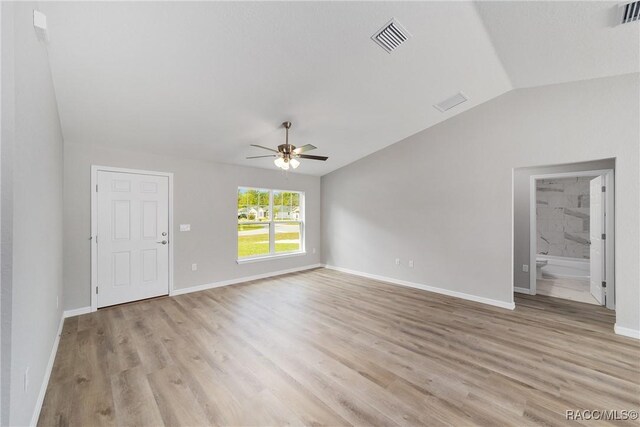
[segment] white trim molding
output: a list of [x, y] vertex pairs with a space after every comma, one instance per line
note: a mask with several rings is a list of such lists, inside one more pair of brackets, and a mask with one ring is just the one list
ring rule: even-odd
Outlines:
[[159, 176], [168, 178], [168, 226], [169, 234], [168, 238], [169, 246], [169, 254], [168, 295], [172, 294], [174, 283], [174, 241], [173, 234], [175, 231], [173, 225], [173, 200], [174, 174], [170, 172], [162, 172], [122, 168], [106, 166], [91, 165], [91, 237], [91, 281], [90, 285], [91, 309], [92, 312], [98, 310], [98, 297], [96, 293], [97, 280], [97, 240], [95, 237], [97, 234], [97, 195], [95, 190], [97, 183], [99, 171], [114, 172], [134, 174]]
[[184, 288], [178, 289], [174, 289], [169, 296], [175, 296], [199, 291], [242, 283], [286, 274], [323, 267], [321, 263], [304, 266], [285, 270], [281, 270], [272, 272], [232, 279]]
[[325, 265], [325, 268], [338, 271], [345, 273], [372, 279], [396, 285], [414, 288], [458, 298], [481, 303], [502, 308], [511, 310], [515, 309], [515, 303], [491, 299], [487, 298], [446, 289], [408, 281], [387, 277], [371, 274], [331, 265]]
[[640, 330], [623, 327], [619, 326], [616, 323], [614, 326], [614, 330], [617, 335], [619, 335], [636, 339], [640, 339]]
[[301, 251], [297, 252], [294, 252], [279, 254], [268, 255], [256, 257], [248, 258], [240, 258], [236, 260], [236, 264], [244, 264], [258, 262], [287, 258], [307, 255], [306, 251]]
[[63, 313], [60, 320], [58, 329], [46, 368], [45, 367], [45, 372], [38, 396], [30, 424], [30, 426], [36, 426], [39, 418], [43, 403], [55, 360], [64, 323], [65, 317]]
[[518, 286], [514, 287], [514, 291], [517, 293], [520, 293], [530, 295], [535, 295], [532, 291], [531, 289], [522, 287], [516, 287]]
[[[311, 269], [324, 267], [324, 264], [313, 264], [305, 266], [256, 275], [243, 277], [239, 278], [188, 287], [187, 288], [175, 289], [170, 293], [170, 296], [175, 296], [209, 289], [237, 284], [255, 280], [277, 276]], [[63, 312], [64, 319], [90, 313], [94, 311], [91, 306], [87, 306], [74, 309], [66, 310]]]
[[68, 318], [77, 316], [90, 313], [93, 311], [91, 306], [85, 306], [87, 307], [82, 307], [74, 309], [66, 310], [64, 311], [63, 315], [65, 319]]

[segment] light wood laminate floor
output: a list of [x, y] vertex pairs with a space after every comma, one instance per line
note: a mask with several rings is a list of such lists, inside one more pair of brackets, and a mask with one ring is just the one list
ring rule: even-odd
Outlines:
[[88, 426], [113, 425], [125, 426], [284, 425], [519, 425], [564, 425], [566, 409], [640, 409], [640, 345], [636, 340], [613, 335], [614, 313], [601, 307], [541, 296], [516, 296], [516, 310], [506, 310], [324, 269], [319, 269], [168, 298], [158, 299], [114, 307], [66, 320], [40, 419], [40, 426], [59, 425]]

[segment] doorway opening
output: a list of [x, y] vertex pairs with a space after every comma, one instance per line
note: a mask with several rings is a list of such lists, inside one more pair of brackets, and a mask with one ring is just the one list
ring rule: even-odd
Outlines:
[[610, 309], [615, 309], [614, 241], [614, 171], [610, 169], [585, 171], [530, 175], [530, 232], [529, 293], [544, 295], [597, 305], [605, 306]]

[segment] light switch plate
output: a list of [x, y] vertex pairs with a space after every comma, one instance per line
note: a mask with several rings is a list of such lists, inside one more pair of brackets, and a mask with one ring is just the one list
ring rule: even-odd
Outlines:
[[180, 231], [182, 232], [189, 231], [191, 230], [190, 225], [191, 224], [180, 224]]
[[47, 29], [47, 19], [46, 15], [41, 12], [37, 10], [33, 10], [33, 23], [37, 37], [41, 41], [45, 43], [49, 43], [49, 37]]
[[45, 14], [37, 10], [33, 10], [33, 26], [39, 29], [45, 31], [47, 30], [47, 18]]

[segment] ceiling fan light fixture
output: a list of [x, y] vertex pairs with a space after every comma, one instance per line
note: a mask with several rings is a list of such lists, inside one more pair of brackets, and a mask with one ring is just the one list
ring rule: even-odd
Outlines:
[[275, 154], [260, 156], [251, 156], [246, 159], [254, 159], [266, 157], [276, 157], [274, 164], [285, 171], [291, 168], [296, 169], [300, 164], [298, 158], [302, 158], [312, 160], [326, 161], [329, 157], [304, 154], [302, 154], [318, 148], [310, 144], [297, 147], [289, 143], [289, 138], [288, 133], [291, 126], [291, 122], [284, 122], [283, 125], [286, 131], [285, 136], [285, 144], [281, 144], [275, 149], [256, 144], [249, 144], [252, 146], [266, 150]]

